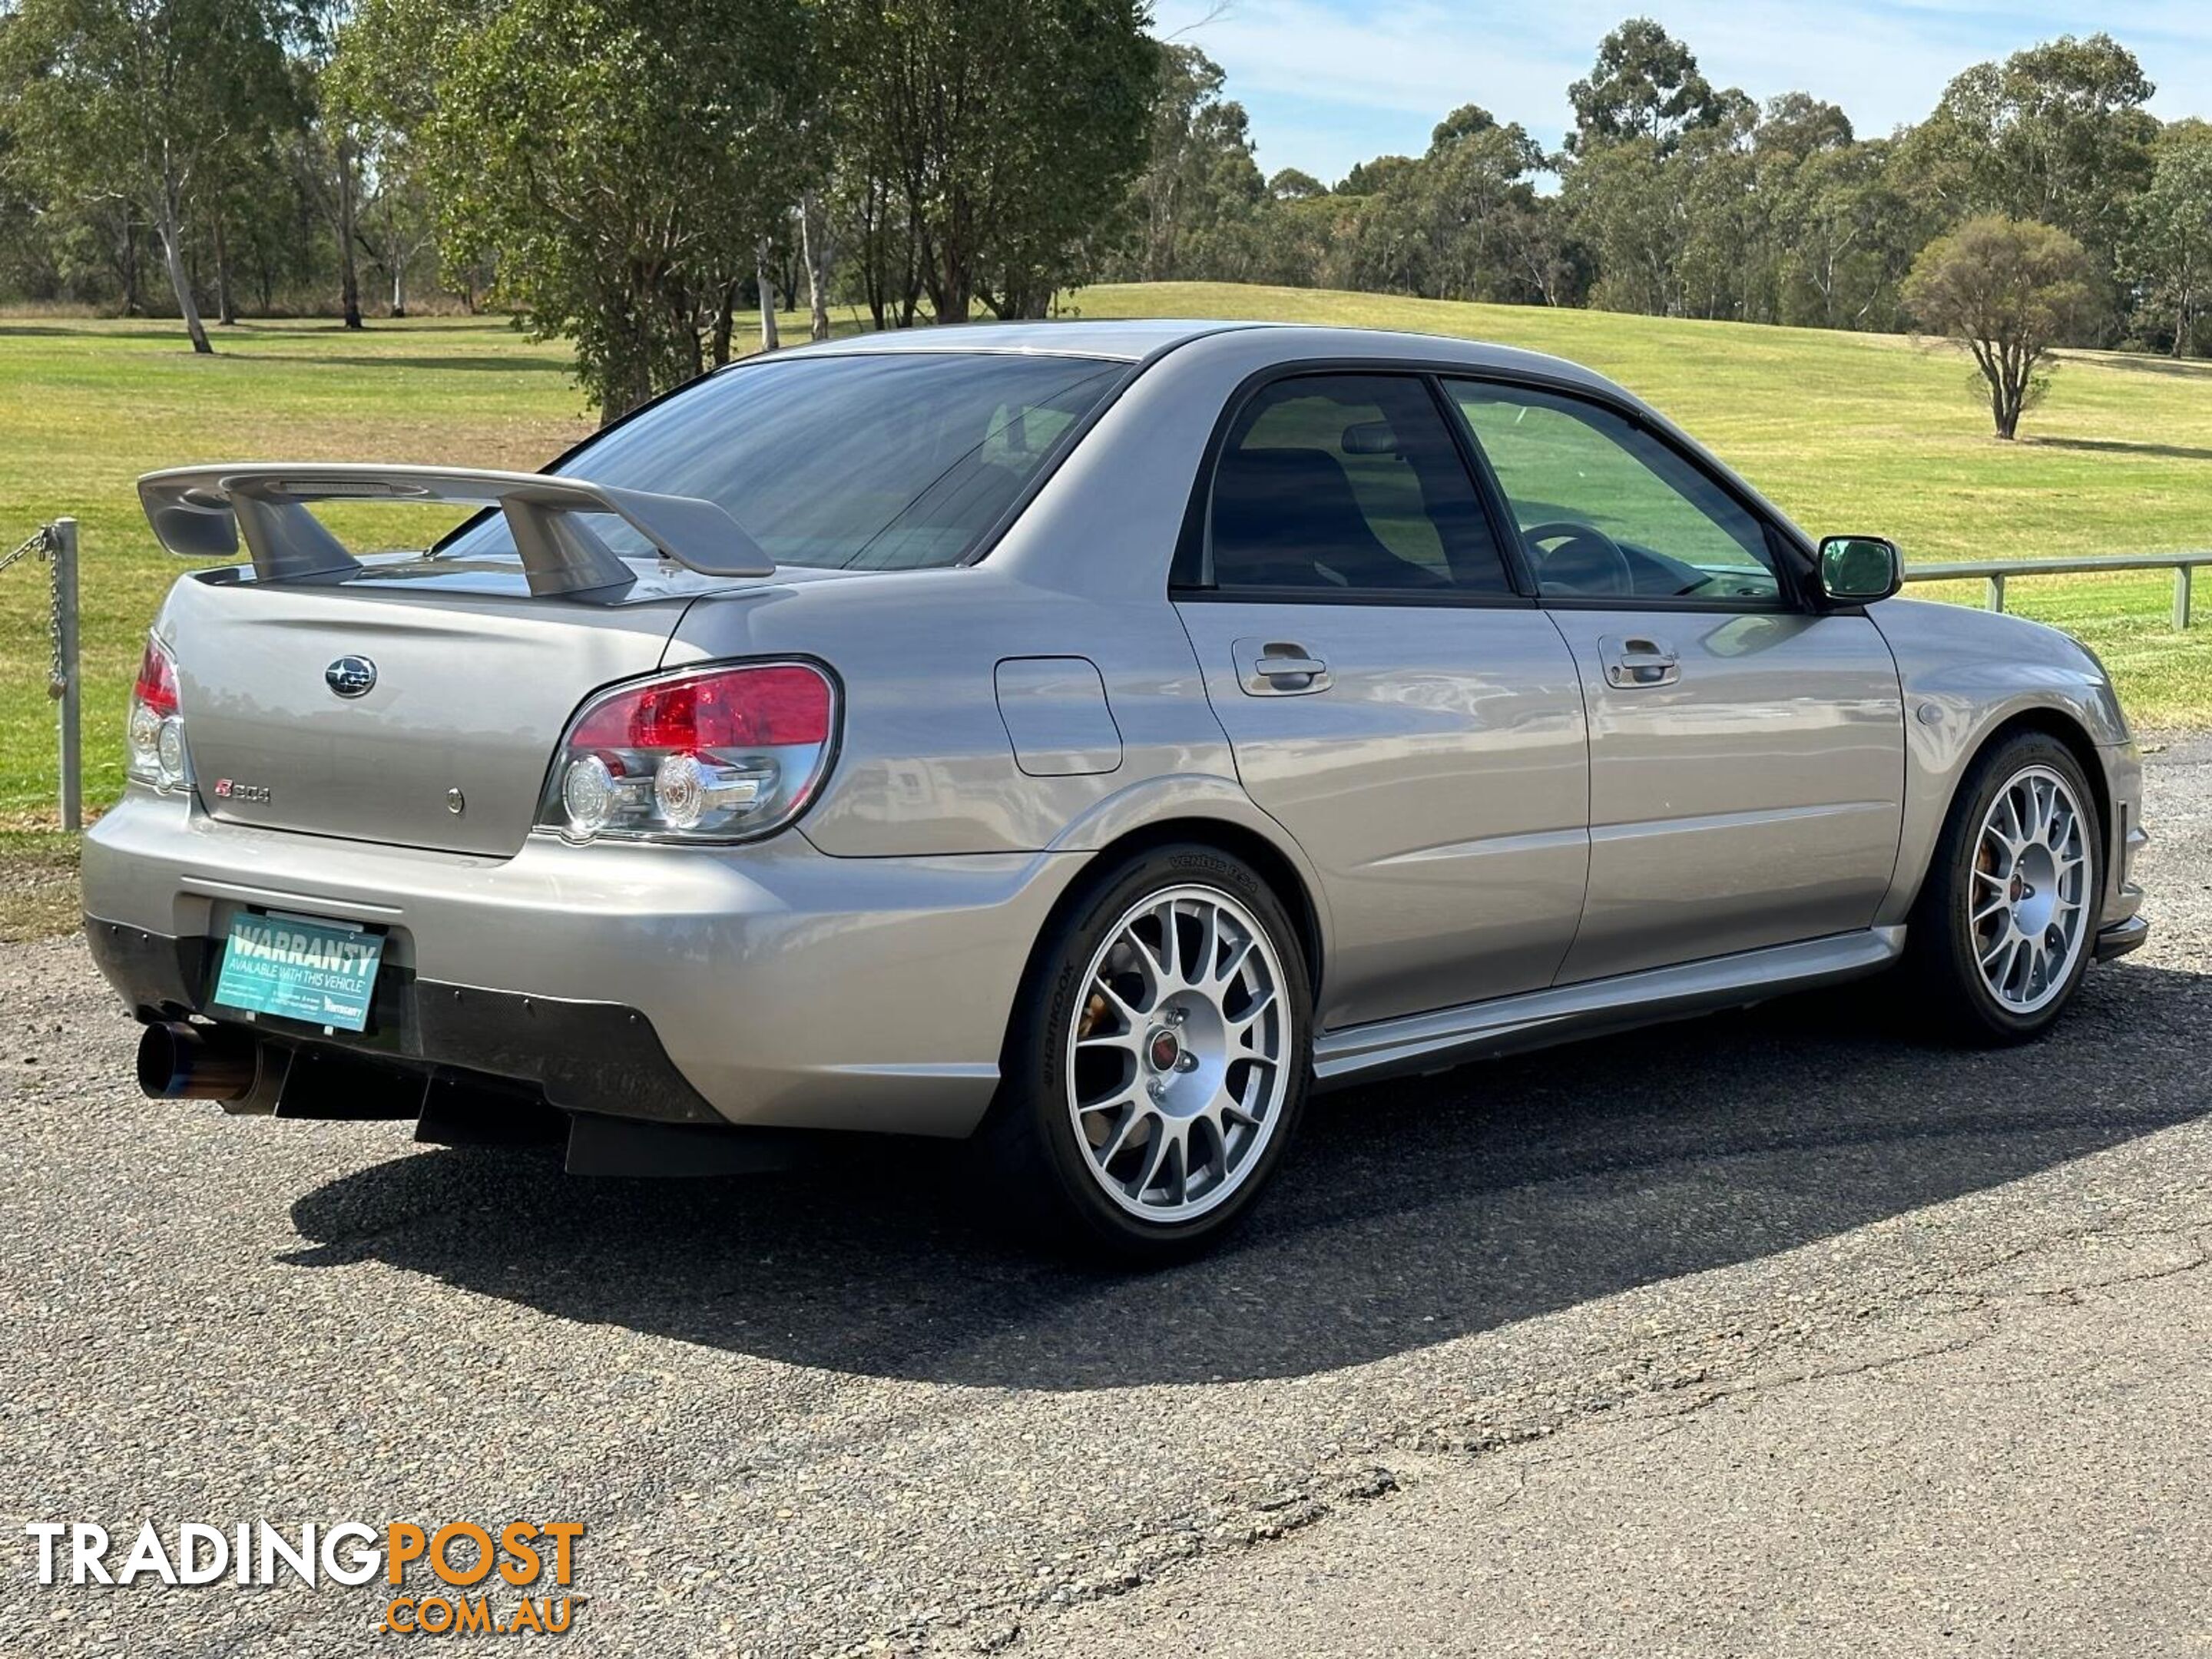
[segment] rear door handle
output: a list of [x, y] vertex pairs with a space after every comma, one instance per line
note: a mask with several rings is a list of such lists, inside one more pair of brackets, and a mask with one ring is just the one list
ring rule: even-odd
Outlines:
[[1676, 684], [1680, 678], [1679, 657], [1674, 649], [1662, 641], [1639, 636], [1622, 637], [1607, 636], [1599, 641], [1607, 683], [1615, 689], [1640, 690]]
[[1245, 639], [1236, 641], [1234, 648], [1242, 689], [1250, 696], [1306, 696], [1327, 690], [1333, 680], [1326, 662], [1307, 647], [1296, 642]]

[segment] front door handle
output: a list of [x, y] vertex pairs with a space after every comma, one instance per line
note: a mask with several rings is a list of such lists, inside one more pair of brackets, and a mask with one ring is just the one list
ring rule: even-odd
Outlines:
[[1327, 690], [1333, 680], [1326, 662], [1303, 644], [1279, 641], [1238, 640], [1234, 646], [1242, 689], [1250, 696], [1287, 696], [1309, 695]]
[[1674, 649], [1661, 641], [1635, 636], [1623, 638], [1609, 636], [1601, 640], [1600, 646], [1607, 684], [1616, 690], [1642, 690], [1676, 684], [1680, 678], [1679, 657]]

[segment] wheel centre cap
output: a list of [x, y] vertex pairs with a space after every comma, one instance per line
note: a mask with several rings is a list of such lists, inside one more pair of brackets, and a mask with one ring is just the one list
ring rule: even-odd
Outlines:
[[1165, 1072], [1174, 1069], [1182, 1052], [1181, 1042], [1173, 1031], [1163, 1029], [1154, 1031], [1148, 1043], [1148, 1057], [1154, 1069]]

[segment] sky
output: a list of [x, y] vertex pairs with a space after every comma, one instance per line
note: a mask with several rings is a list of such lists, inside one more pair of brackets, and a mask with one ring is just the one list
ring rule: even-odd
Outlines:
[[1262, 171], [1297, 167], [1334, 185], [1357, 162], [1381, 154], [1420, 154], [1437, 120], [1460, 104], [1477, 103], [1555, 149], [1572, 116], [1565, 88], [1589, 72], [1598, 41], [1627, 15], [1650, 15], [1690, 46], [1714, 84], [1739, 86], [1758, 100], [1799, 89], [1843, 106], [1861, 136], [1879, 136], [1924, 116], [1959, 70], [2064, 33], [2109, 33], [2135, 52], [2159, 90], [2150, 106], [2160, 118], [2212, 114], [2212, 6], [2204, 0], [2146, 0], [2106, 4], [1993, 0], [1520, 0], [1510, 5], [1441, 0], [1155, 0], [1156, 32], [1197, 46], [1226, 70], [1226, 94], [1246, 106]]

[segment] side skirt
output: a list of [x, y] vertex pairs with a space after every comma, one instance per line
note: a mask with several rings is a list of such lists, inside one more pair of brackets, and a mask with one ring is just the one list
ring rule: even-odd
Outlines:
[[1440, 1070], [1465, 1060], [1526, 1051], [1580, 1038], [1757, 1003], [1771, 997], [1874, 974], [1897, 960], [1904, 948], [1905, 927], [1896, 925], [1547, 989], [1323, 1033], [1316, 1040], [1313, 1066], [1316, 1085], [1325, 1088], [1407, 1072]]

